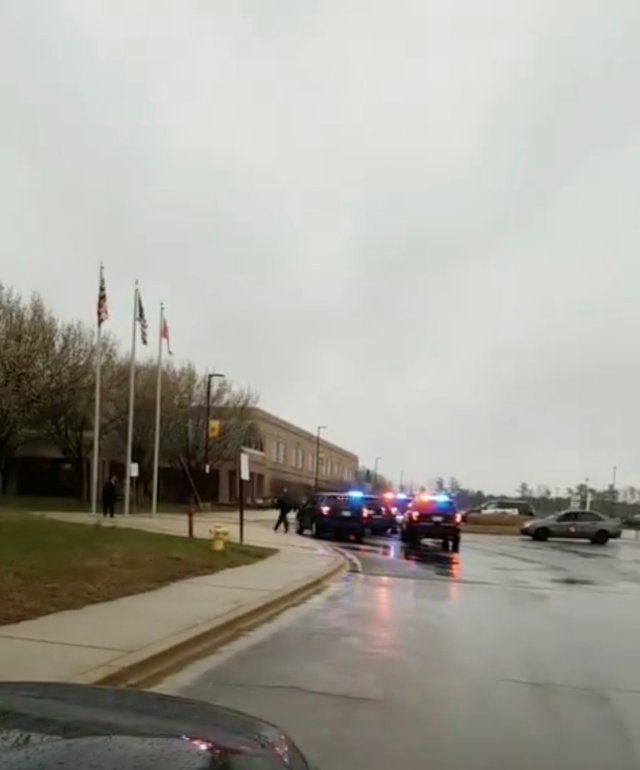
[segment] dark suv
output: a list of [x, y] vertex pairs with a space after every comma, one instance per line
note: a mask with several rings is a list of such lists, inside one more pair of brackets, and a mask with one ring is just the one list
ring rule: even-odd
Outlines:
[[317, 538], [327, 535], [334, 537], [341, 535], [353, 535], [357, 543], [363, 541], [369, 515], [364, 494], [358, 491], [348, 492], [320, 492], [312, 494], [305, 502], [298, 512], [297, 519], [297, 533], [302, 534], [308, 530]]
[[439, 494], [419, 493], [408, 506], [406, 514], [402, 523], [401, 538], [408, 547], [416, 547], [422, 539], [440, 540], [444, 551], [452, 550], [455, 554], [459, 551], [461, 534], [461, 525], [462, 517], [457, 511], [454, 503], [446, 494]]

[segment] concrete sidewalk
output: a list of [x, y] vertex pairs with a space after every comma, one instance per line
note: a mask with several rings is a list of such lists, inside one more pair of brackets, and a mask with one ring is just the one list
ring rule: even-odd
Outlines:
[[[274, 614], [308, 590], [319, 587], [324, 580], [340, 571], [344, 562], [334, 551], [311, 540], [292, 534], [276, 533], [264, 523], [247, 522], [245, 542], [279, 548], [278, 553], [258, 563], [181, 581], [159, 589], [10, 625], [0, 626], [0, 680], [31, 680], [97, 682], [112, 680], [120, 672], [140, 668], [149, 659], [170, 661], [174, 650], [188, 656], [191, 641], [198, 639], [200, 645], [214, 643], [219, 630], [224, 628], [228, 637], [234, 628], [256, 618], [273, 606]], [[155, 516], [134, 516], [106, 521], [105, 526], [128, 526], [171, 534], [186, 534], [185, 515], [161, 515]], [[203, 514], [198, 517], [196, 528], [199, 536], [207, 537], [213, 521], [220, 521], [216, 514]], [[82, 514], [50, 514], [51, 518], [95, 524], [96, 518]]]

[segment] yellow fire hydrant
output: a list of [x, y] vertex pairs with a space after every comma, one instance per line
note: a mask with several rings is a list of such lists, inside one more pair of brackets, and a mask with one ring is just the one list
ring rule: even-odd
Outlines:
[[224, 551], [227, 539], [228, 539], [228, 530], [218, 523], [211, 531], [212, 537], [212, 551]]

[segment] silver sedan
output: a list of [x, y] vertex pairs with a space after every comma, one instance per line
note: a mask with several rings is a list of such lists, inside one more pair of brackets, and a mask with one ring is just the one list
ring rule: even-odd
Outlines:
[[524, 523], [520, 530], [521, 534], [529, 536], [538, 541], [544, 541], [552, 537], [586, 539], [595, 544], [605, 545], [609, 539], [621, 537], [622, 528], [620, 521], [590, 510], [567, 510], [546, 517], [542, 519], [535, 519]]

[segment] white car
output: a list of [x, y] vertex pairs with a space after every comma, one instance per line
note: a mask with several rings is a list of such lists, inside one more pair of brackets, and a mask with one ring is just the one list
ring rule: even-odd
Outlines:
[[611, 539], [620, 538], [622, 530], [621, 522], [591, 510], [567, 510], [546, 517], [542, 519], [535, 519], [524, 523], [520, 530], [521, 534], [526, 535], [537, 541], [545, 541], [552, 537], [579, 539], [587, 539], [595, 544], [604, 545]]
[[470, 513], [485, 515], [493, 514], [519, 516], [526, 516], [535, 517], [535, 512], [533, 507], [529, 502], [522, 500], [494, 499], [484, 503], [478, 508], [468, 512]]

